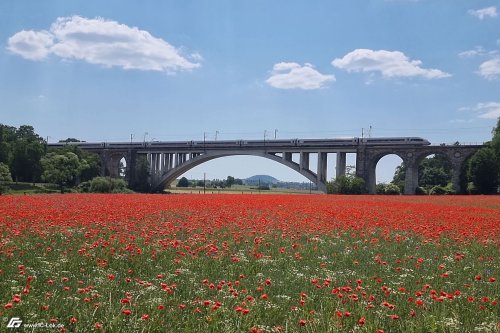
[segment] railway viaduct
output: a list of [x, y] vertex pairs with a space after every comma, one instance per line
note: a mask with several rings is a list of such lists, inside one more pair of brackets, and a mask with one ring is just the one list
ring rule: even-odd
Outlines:
[[[405, 194], [414, 194], [418, 184], [418, 165], [426, 157], [433, 154], [442, 154], [448, 158], [452, 166], [452, 182], [455, 190], [460, 192], [460, 173], [466, 159], [483, 146], [481, 145], [422, 145], [410, 141], [397, 143], [376, 143], [384, 140], [369, 139], [373, 142], [368, 144], [360, 139], [339, 143], [339, 139], [325, 140], [297, 140], [241, 141], [177, 142], [113, 143], [74, 143], [84, 150], [100, 154], [101, 161], [101, 174], [118, 178], [120, 161], [126, 159], [126, 178], [129, 182], [133, 180], [137, 157], [141, 155], [146, 157], [150, 167], [150, 182], [153, 189], [159, 191], [189, 170], [201, 164], [214, 159], [228, 156], [245, 155], [260, 156], [282, 164], [296, 171], [314, 183], [319, 190], [326, 193], [328, 159], [329, 155], [336, 154], [335, 165], [337, 177], [346, 174], [346, 153], [356, 153], [356, 175], [364, 179], [369, 193], [375, 193], [376, 178], [375, 173], [377, 163], [384, 156], [394, 154], [400, 157], [406, 167]], [[311, 167], [310, 155], [316, 155], [317, 164]], [[49, 144], [49, 147], [61, 147], [61, 144]]]

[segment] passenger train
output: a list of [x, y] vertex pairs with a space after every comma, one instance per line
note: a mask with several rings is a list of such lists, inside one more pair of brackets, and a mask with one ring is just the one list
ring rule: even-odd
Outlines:
[[426, 145], [431, 145], [428, 140], [418, 137], [391, 137], [365, 138], [353, 137], [351, 138], [321, 139], [290, 139], [286, 140], [282, 139], [278, 140], [274, 139], [266, 140], [228, 140], [206, 141], [157, 141], [135, 142], [130, 143], [124, 142], [111, 142], [91, 143], [87, 142], [51, 143], [47, 146], [54, 148], [59, 148], [68, 145], [75, 145], [88, 150], [96, 150], [105, 148], [110, 149], [134, 149], [155, 148], [172, 149], [199, 148], [203, 149], [210, 148], [220, 148], [224, 149], [239, 148], [269, 148], [298, 147], [307, 148], [326, 147], [324, 148], [343, 146], [349, 147], [365, 145], [370, 146]]

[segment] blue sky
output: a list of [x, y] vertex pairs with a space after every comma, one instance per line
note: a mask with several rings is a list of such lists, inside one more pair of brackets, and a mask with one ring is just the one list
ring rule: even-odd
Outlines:
[[[491, 130], [500, 114], [500, 1], [439, 0], [259, 1], [124, 1], [9, 0], [0, 2], [0, 122], [14, 126], [29, 124], [42, 136], [52, 142], [70, 137], [88, 141], [129, 141], [132, 133], [134, 140], [202, 140], [203, 136], [221, 139], [261, 139], [265, 132], [272, 138], [276, 129], [278, 138], [331, 138], [343, 136], [361, 136], [361, 131], [370, 127], [372, 136], [422, 136], [433, 142], [481, 142], [491, 138]], [[265, 173], [284, 180], [304, 180], [301, 176], [273, 162], [259, 158], [234, 157], [209, 162], [187, 173], [192, 178], [201, 178], [205, 171], [209, 178], [242, 177]], [[399, 159], [386, 156], [377, 169], [378, 181], [388, 181]], [[329, 179], [334, 175], [334, 159], [329, 162]]]

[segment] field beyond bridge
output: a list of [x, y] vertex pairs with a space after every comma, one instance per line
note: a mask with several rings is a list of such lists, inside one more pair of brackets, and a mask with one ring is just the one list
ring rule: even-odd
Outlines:
[[209, 194], [205, 195], [150, 195], [52, 194], [46, 195], [0, 196], [0, 331], [8, 330], [7, 326], [18, 322], [27, 329], [33, 324], [46, 323], [53, 331], [82, 332], [452, 332], [500, 332], [499, 298], [500, 292], [500, 196], [374, 196]]

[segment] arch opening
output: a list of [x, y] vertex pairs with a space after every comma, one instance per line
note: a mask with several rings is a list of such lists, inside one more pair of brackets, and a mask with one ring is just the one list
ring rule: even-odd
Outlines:
[[[311, 172], [303, 172], [299, 170], [299, 164], [294, 161], [286, 161], [282, 158], [276, 155], [267, 154], [259, 155], [248, 154], [236, 155], [201, 156], [187, 162], [184, 166], [180, 166], [177, 170], [172, 170], [167, 173], [160, 186], [166, 187], [175, 185], [179, 179], [183, 177], [187, 178], [191, 187], [200, 187], [205, 179], [205, 185], [209, 184], [218, 187], [227, 186], [227, 181], [235, 181], [239, 185], [258, 186], [258, 179], [261, 179], [261, 186], [266, 184], [272, 187], [278, 187], [298, 190], [303, 189], [312, 190], [316, 189], [314, 182], [316, 180], [315, 175]], [[255, 184], [252, 183], [252, 177], [256, 180]], [[247, 185], [247, 178], [250, 178]]]
[[428, 194], [443, 194], [448, 192], [451, 193], [453, 192], [452, 180], [453, 176], [453, 167], [450, 159], [446, 154], [440, 153], [429, 154], [422, 156], [418, 164], [418, 191], [427, 193]]
[[404, 163], [401, 157], [396, 154], [388, 154], [383, 156], [376, 162], [375, 171], [375, 183], [376, 185], [375, 194], [397, 194], [404, 193], [405, 175], [404, 169], [405, 171]]
[[120, 178], [125, 178], [127, 173], [127, 162], [125, 157], [122, 157], [119, 162], [118, 169], [118, 174]]

